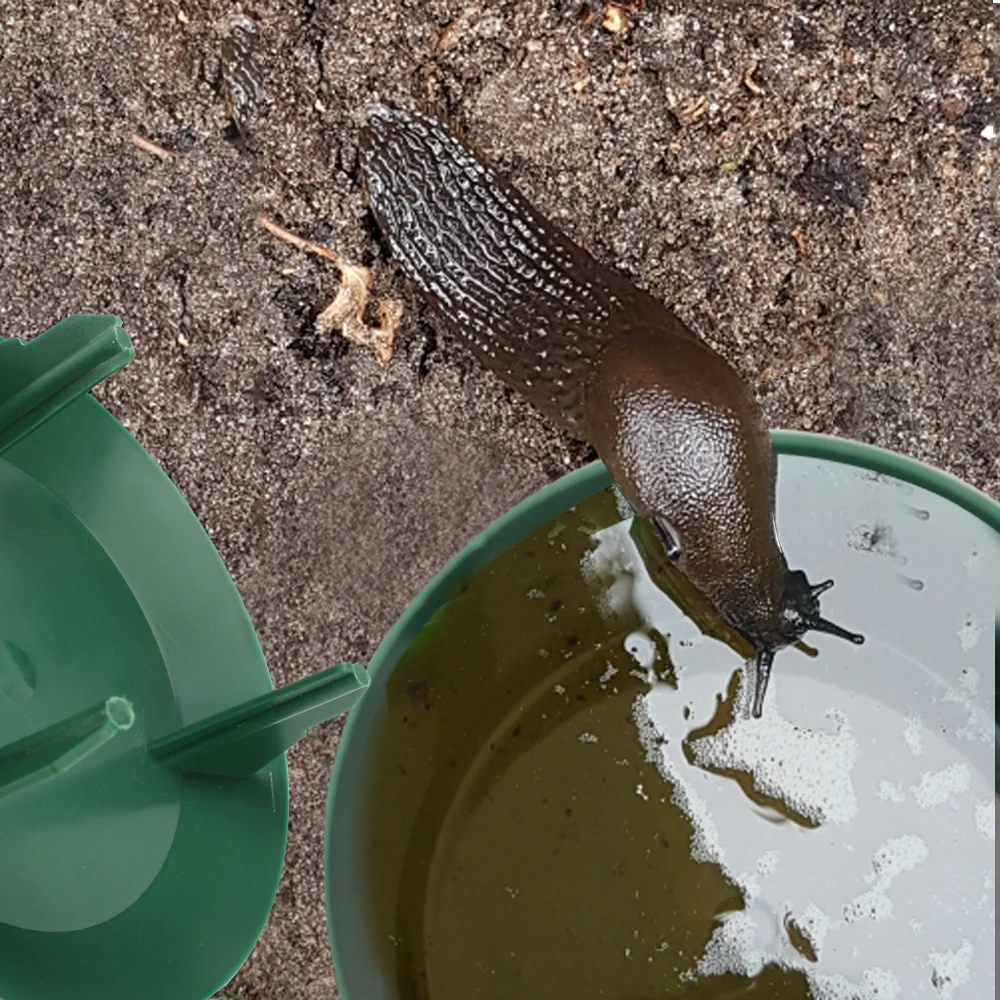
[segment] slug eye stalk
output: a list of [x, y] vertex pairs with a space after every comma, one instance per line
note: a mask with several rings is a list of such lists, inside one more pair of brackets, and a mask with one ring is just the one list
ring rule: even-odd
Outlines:
[[[809, 631], [816, 631], [833, 635], [857, 645], [864, 643], [865, 639], [863, 635], [852, 632], [820, 616], [818, 612], [818, 597], [834, 585], [832, 578], [813, 585], [807, 585], [808, 598], [807, 607], [799, 612], [802, 633]], [[755, 659], [755, 687], [752, 711], [753, 717], [760, 719], [776, 650], [773, 646], [760, 646]]]

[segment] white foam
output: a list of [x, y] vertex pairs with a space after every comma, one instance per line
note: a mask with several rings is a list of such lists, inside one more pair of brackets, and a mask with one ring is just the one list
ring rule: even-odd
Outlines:
[[977, 621], [966, 621], [957, 633], [962, 651], [967, 652], [975, 647], [978, 642], [983, 629], [981, 623]]
[[774, 872], [777, 867], [779, 856], [777, 851], [771, 850], [762, 855], [758, 860], [755, 867], [757, 874], [762, 877], [766, 877]]
[[761, 892], [763, 881], [773, 874], [777, 867], [779, 856], [777, 851], [772, 850], [766, 852], [758, 858], [753, 867], [753, 872], [744, 872], [736, 876], [730, 876], [743, 893], [745, 907], [753, 904]]
[[584, 743], [599, 743], [599, 738], [595, 734], [588, 732], [583, 732], [578, 738], [579, 742]]
[[901, 803], [905, 801], [906, 797], [901, 783], [893, 783], [883, 779], [879, 784], [878, 789], [878, 796], [881, 801], [887, 801], [897, 803]]
[[586, 582], [599, 586], [601, 594], [598, 604], [598, 610], [605, 618], [620, 614], [628, 608], [632, 598], [633, 580], [638, 554], [627, 542], [631, 541], [613, 526], [596, 532], [591, 536], [598, 544], [582, 556], [580, 564], [581, 575]]
[[893, 915], [894, 910], [892, 900], [878, 887], [861, 894], [844, 906], [843, 917], [848, 924], [864, 919], [869, 919], [877, 923], [890, 919]]
[[866, 918], [881, 922], [892, 917], [894, 910], [893, 903], [886, 893], [892, 882], [900, 875], [913, 869], [926, 861], [929, 853], [925, 841], [914, 835], [906, 835], [885, 841], [874, 855], [872, 863], [874, 872], [865, 879], [874, 883], [873, 888], [858, 896], [844, 907], [844, 919], [849, 923]]
[[890, 882], [901, 874], [912, 870], [928, 858], [928, 848], [921, 838], [911, 834], [888, 840], [879, 848], [873, 859], [873, 866], [876, 878]]
[[904, 739], [912, 754], [915, 756], [922, 754], [922, 743], [921, 722], [918, 716], [910, 716], [907, 720], [903, 735]]
[[765, 963], [765, 957], [756, 944], [756, 926], [749, 913], [742, 910], [725, 914], [721, 917], [696, 967], [696, 973], [705, 976], [717, 976], [729, 973], [752, 978], [760, 973]]
[[966, 721], [956, 729], [956, 733], [960, 739], [972, 742], [991, 743], [995, 737], [995, 722], [992, 715], [988, 715], [977, 706], [978, 695], [979, 672], [973, 668], [965, 668], [959, 681], [961, 690], [949, 688], [944, 694], [943, 702], [957, 704], [968, 713]]
[[616, 484], [612, 484], [611, 489], [616, 503], [616, 507], [620, 516], [624, 519], [629, 519], [634, 516], [634, 512], [630, 505]]
[[653, 640], [649, 635], [637, 631], [628, 635], [624, 642], [624, 648], [640, 667], [648, 670], [655, 663], [657, 656], [656, 646]]
[[859, 984], [852, 983], [841, 975], [830, 975], [814, 974], [809, 977], [812, 990], [812, 1000], [896, 1000], [901, 991], [897, 978], [888, 970], [876, 967], [865, 971]]
[[959, 685], [971, 695], [975, 695], [978, 691], [980, 679], [979, 671], [973, 667], [964, 667], [959, 680]]
[[928, 959], [931, 969], [931, 981], [940, 996], [945, 1000], [952, 997], [957, 989], [969, 982], [971, 976], [969, 967], [975, 950], [969, 941], [965, 941], [957, 951], [947, 952], [931, 952]]
[[643, 696], [638, 696], [633, 710], [640, 741], [646, 752], [647, 759], [656, 766], [661, 775], [673, 789], [671, 801], [683, 811], [692, 824], [693, 829], [690, 850], [692, 858], [697, 861], [714, 862], [725, 869], [723, 852], [715, 824], [705, 803], [682, 777], [662, 749], [660, 733], [651, 718]]
[[966, 763], [959, 763], [940, 771], [925, 772], [919, 785], [910, 787], [919, 806], [924, 809], [935, 808], [944, 804], [953, 796], [968, 792], [971, 782], [971, 771]]
[[801, 913], [791, 915], [796, 926], [809, 942], [818, 957], [832, 922], [828, 915], [811, 902]]
[[833, 710], [826, 714], [835, 724], [834, 733], [800, 728], [780, 717], [776, 702], [772, 701], [762, 719], [740, 717], [719, 732], [692, 742], [691, 749], [698, 766], [740, 771], [751, 776], [755, 787], [760, 793], [779, 800], [800, 814], [817, 823], [848, 823], [857, 812], [857, 802], [850, 773], [858, 757], [858, 746], [845, 716]]
[[981, 836], [990, 841], [995, 841], [995, 798], [987, 801], [977, 801], [975, 805], [975, 817], [977, 829]]
[[970, 742], [991, 743], [994, 738], [994, 724], [977, 714], [974, 709], [968, 720], [956, 731], [959, 738]]

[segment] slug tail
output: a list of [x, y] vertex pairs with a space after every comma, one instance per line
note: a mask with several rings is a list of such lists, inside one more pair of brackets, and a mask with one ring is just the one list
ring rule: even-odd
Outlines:
[[370, 207], [393, 255], [442, 319], [472, 348], [479, 360], [530, 401], [566, 427], [580, 423], [582, 388], [591, 366], [622, 320], [621, 305], [629, 285], [560, 233], [517, 192], [434, 117], [380, 105], [372, 110], [360, 138], [360, 164]]

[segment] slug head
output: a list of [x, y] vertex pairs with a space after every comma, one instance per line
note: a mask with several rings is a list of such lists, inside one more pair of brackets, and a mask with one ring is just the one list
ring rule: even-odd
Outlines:
[[802, 571], [790, 571], [776, 538], [774, 515], [776, 464], [762, 414], [748, 386], [716, 353], [682, 329], [682, 333], [672, 337], [632, 335], [619, 341], [627, 347], [609, 349], [585, 399], [593, 443], [636, 514], [654, 527], [667, 555], [731, 627], [747, 638], [757, 651], [757, 683], [753, 712], [760, 715], [775, 650], [798, 641], [808, 629], [829, 632], [859, 643], [863, 639], [821, 618], [818, 598], [833, 582], [811, 585]]
[[812, 586], [802, 570], [787, 571], [780, 612], [785, 623], [783, 632], [779, 640], [753, 640], [756, 647], [756, 681], [752, 709], [753, 716], [757, 718], [761, 716], [774, 657], [776, 650], [797, 640], [808, 631], [818, 631], [834, 635], [856, 644], [864, 643], [864, 636], [847, 630], [820, 615], [819, 596], [834, 585], [832, 578]]

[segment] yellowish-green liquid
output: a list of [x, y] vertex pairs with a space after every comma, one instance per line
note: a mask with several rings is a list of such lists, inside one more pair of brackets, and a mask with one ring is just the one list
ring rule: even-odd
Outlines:
[[[600, 585], [587, 583], [579, 569], [594, 531], [621, 521], [613, 494], [606, 490], [502, 555], [468, 583], [415, 640], [392, 675], [368, 778], [371, 797], [367, 816], [368, 870], [374, 935], [381, 948], [385, 979], [404, 1000], [652, 1000], [665, 997], [738, 997], [805, 998], [810, 994], [803, 974], [769, 965], [754, 981], [730, 974], [704, 977], [691, 974], [721, 914], [741, 909], [743, 895], [716, 864], [691, 859], [692, 823], [639, 743], [633, 703], [649, 687], [625, 646], [625, 638], [643, 625], [634, 609], [602, 610]], [[669, 683], [672, 674], [663, 642], [659, 643], [655, 671]]]

